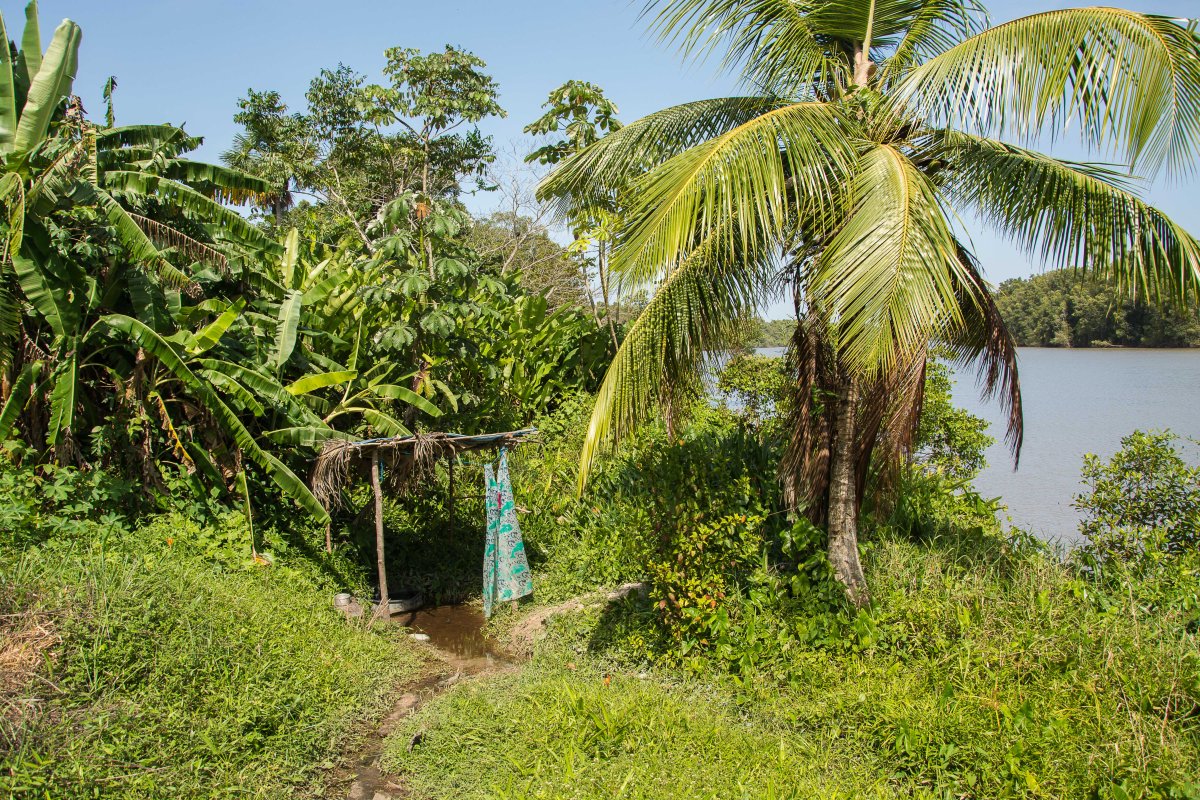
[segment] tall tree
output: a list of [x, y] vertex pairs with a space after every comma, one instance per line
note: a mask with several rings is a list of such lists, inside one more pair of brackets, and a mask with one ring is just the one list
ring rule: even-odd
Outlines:
[[585, 307], [587, 291], [578, 263], [566, 249], [552, 239], [546, 227], [535, 219], [512, 211], [499, 211], [482, 220], [476, 220], [468, 235], [469, 242], [482, 258], [498, 262], [500, 273], [519, 272], [522, 286], [531, 292], [544, 295], [552, 307], [567, 305]]
[[[1200, 243], [1141, 198], [1133, 173], [1186, 172], [1200, 150], [1200, 46], [1195, 23], [1106, 7], [1047, 11], [992, 27], [974, 0], [657, 0], [646, 7], [658, 32], [692, 55], [723, 47], [725, 67], [739, 69], [750, 94], [689, 103], [654, 113], [607, 136], [562, 162], [541, 187], [569, 213], [579, 213], [619, 191], [626, 204], [611, 267], [625, 284], [655, 287], [652, 301], [630, 329], [603, 382], [589, 429], [580, 481], [602, 442], [624, 434], [650, 414], [663, 385], [695, 371], [780, 284], [791, 288], [800, 322], [791, 352], [797, 391], [802, 392], [781, 477], [787, 495], [804, 513], [828, 526], [830, 559], [856, 604], [868, 599], [857, 547], [858, 517], [868, 465], [905, 454], [911, 445], [929, 345], [941, 341], [981, 371], [985, 393], [999, 392], [1009, 413], [1008, 442], [1019, 453], [1022, 430], [1015, 350], [956, 220], [968, 211], [1020, 247], [1158, 301], [1195, 302], [1200, 291]], [[1130, 170], [1062, 160], [1028, 149], [1041, 136], [1062, 136], [1073, 122], [1087, 147], [1121, 154]]]
[[[547, 165], [555, 165], [592, 145], [605, 135], [621, 129], [622, 125], [616, 116], [619, 110], [599, 86], [589, 82], [570, 80], [550, 92], [542, 116], [525, 127], [523, 131], [536, 135], [561, 137], [544, 144], [530, 153], [526, 160]], [[585, 283], [590, 285], [589, 265], [594, 266], [600, 286], [600, 305], [588, 294], [596, 324], [602, 324], [600, 312], [602, 306], [613, 347], [618, 347], [619, 304], [614, 304], [608, 264], [613, 238], [619, 217], [618, 199], [623, 186], [610, 186], [604, 194], [594, 194], [588, 203], [573, 205], [567, 215], [575, 240], [569, 250], [582, 260]]]
[[479, 180], [494, 156], [490, 138], [479, 133], [477, 123], [490, 116], [504, 116], [495, 81], [483, 70], [485, 63], [472, 53], [448, 46], [443, 51], [426, 54], [407, 48], [390, 48], [385, 52], [384, 83], [368, 84], [365, 77], [345, 65], [321, 71], [309, 84], [304, 112], [291, 112], [277, 91], [251, 91], [240, 101], [235, 120], [243, 129], [223, 157], [226, 163], [260, 176], [276, 188], [266, 204], [277, 224], [296, 199], [312, 200], [286, 220], [332, 244], [347, 233], [370, 252], [376, 245], [367, 229], [383, 207], [409, 192], [419, 193], [425, 200], [458, 198], [466, 181]]

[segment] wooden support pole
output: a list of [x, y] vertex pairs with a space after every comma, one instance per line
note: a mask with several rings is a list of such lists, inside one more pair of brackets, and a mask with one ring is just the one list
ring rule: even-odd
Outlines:
[[378, 452], [372, 450], [371, 465], [371, 481], [374, 496], [377, 564], [379, 591], [380, 600], [374, 612], [374, 618], [387, 618], [389, 614], [389, 606], [390, 598], [387, 583], [384, 537], [383, 504], [380, 476], [380, 466]]
[[454, 513], [455, 494], [454, 477], [454, 455], [450, 455], [448, 459], [449, 487], [448, 514], [449, 519], [448, 524], [449, 533], [452, 538], [454, 531], [455, 520]]

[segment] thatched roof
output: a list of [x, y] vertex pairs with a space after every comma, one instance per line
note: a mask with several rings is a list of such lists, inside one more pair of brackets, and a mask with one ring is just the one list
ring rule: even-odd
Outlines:
[[521, 430], [478, 435], [439, 432], [415, 434], [411, 436], [357, 441], [329, 440], [324, 445], [313, 470], [312, 485], [315, 496], [328, 508], [340, 504], [342, 491], [358, 474], [367, 474], [373, 457], [377, 456], [384, 468], [384, 479], [390, 490], [399, 493], [409, 490], [415, 482], [428, 475], [440, 459], [467, 451], [508, 447], [538, 434], [534, 427]]

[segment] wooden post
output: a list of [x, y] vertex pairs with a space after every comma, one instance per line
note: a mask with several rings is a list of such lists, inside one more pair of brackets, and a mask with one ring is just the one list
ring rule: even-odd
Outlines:
[[325, 547], [327, 553], [332, 553], [331, 526], [332, 526], [331, 521], [326, 524], [325, 531]]
[[375, 515], [377, 565], [380, 601], [375, 610], [374, 618], [387, 618], [389, 614], [389, 606], [390, 598], [387, 583], [384, 537], [383, 505], [380, 478], [380, 466], [378, 452], [377, 450], [372, 452], [371, 465], [371, 480], [374, 497]]
[[452, 538], [454, 531], [454, 468], [454, 457], [452, 454], [448, 459], [449, 487], [448, 514], [449, 518], [448, 527], [448, 533]]

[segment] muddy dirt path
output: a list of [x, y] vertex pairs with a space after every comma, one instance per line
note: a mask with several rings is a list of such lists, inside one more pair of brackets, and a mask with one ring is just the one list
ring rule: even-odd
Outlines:
[[596, 591], [555, 605], [542, 607], [522, 616], [506, 635], [507, 649], [483, 635], [484, 618], [479, 608], [467, 605], [437, 607], [393, 616], [392, 620], [418, 635], [430, 649], [434, 664], [429, 676], [407, 688], [381, 722], [361, 740], [339, 777], [331, 781], [328, 797], [352, 800], [398, 800], [409, 796], [402, 777], [382, 772], [380, 762], [385, 742], [401, 720], [458, 682], [519, 669], [529, 656], [551, 617], [606, 605], [634, 594], [645, 596], [648, 587], [643, 583], [626, 583], [610, 591]]
[[393, 616], [392, 621], [408, 628], [412, 633], [429, 637], [423, 642], [430, 648], [433, 661], [431, 674], [407, 688], [376, 727], [360, 740], [342, 775], [331, 783], [329, 797], [351, 800], [396, 800], [409, 796], [403, 777], [383, 772], [380, 763], [386, 741], [401, 721], [431, 699], [459, 682], [518, 668], [522, 659], [505, 651], [481, 633], [484, 621], [481, 611], [473, 606], [462, 605], [431, 608]]

